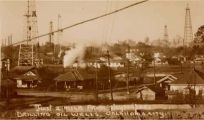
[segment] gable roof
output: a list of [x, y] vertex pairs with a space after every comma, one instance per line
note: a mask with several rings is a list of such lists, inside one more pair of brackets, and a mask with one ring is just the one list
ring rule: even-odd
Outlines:
[[36, 70], [34, 66], [17, 66], [13, 68], [9, 71], [9, 76], [12, 78], [23, 74], [29, 71], [35, 71], [36, 73], [35, 69]]
[[15, 79], [20, 79], [26, 81], [32, 81], [37, 80], [41, 80], [41, 79], [38, 75], [31, 71], [29, 71], [19, 76], [12, 78]]
[[35, 68], [34, 66], [18, 66], [14, 67], [12, 70], [11, 68], [11, 72], [19, 72], [17, 71], [25, 72], [31, 70]]
[[77, 69], [79, 70], [74, 69], [73, 70], [69, 70], [69, 71], [63, 74], [61, 74], [54, 79], [56, 81], [81, 81], [86, 80], [95, 79], [95, 74], [90, 72], [85, 71], [87, 70]]
[[63, 74], [61, 74], [54, 79], [56, 81], [60, 81], [58, 82], [63, 81], [77, 81], [77, 79], [74, 74], [70, 71], [67, 72]]
[[155, 93], [155, 91], [146, 86], [142, 85], [143, 86], [139, 86], [136, 90], [135, 93], [141, 92], [142, 91], [148, 89], [153, 92]]
[[95, 79], [95, 73], [93, 72], [88, 72], [87, 70], [81, 69], [77, 69], [73, 70], [73, 74], [74, 72], [75, 74], [76, 75], [78, 79], [83, 80]]
[[168, 75], [164, 77], [157, 81], [155, 82], [159, 83], [164, 82], [170, 83], [178, 79], [174, 76], [172, 75]]
[[169, 84], [204, 84], [204, 74], [201, 72], [195, 69], [192, 70], [188, 72], [177, 74], [174, 75], [177, 76], [178, 79], [174, 81], [171, 83]]

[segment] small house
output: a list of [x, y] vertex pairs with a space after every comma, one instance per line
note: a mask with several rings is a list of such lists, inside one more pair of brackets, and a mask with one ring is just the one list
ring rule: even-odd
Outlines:
[[138, 87], [135, 92], [136, 94], [136, 98], [140, 100], [145, 100], [150, 101], [151, 100], [155, 100], [156, 96], [156, 95], [155, 91], [154, 91], [148, 87], [146, 86], [140, 86], [142, 87]]
[[198, 94], [200, 90], [201, 91], [203, 92], [202, 94], [204, 95], [204, 73], [203, 73], [198, 70], [194, 69], [188, 72], [182, 73], [175, 75], [178, 79], [170, 83], [170, 90], [172, 91], [176, 91], [186, 94], [184, 93], [189, 93], [186, 91], [190, 88], [194, 90], [195, 90], [196, 94]]
[[162, 88], [165, 90], [170, 90], [170, 85], [169, 84], [174, 81], [178, 79], [174, 76], [172, 75], [166, 75], [166, 76], [162, 78], [155, 82], [160, 85], [158, 86]]
[[95, 78], [95, 74], [91, 73], [81, 69], [74, 69], [70, 70], [65, 73], [61, 74], [54, 79], [56, 84], [56, 88], [59, 89], [57, 88], [62, 88], [66, 90], [75, 89], [88, 89], [93, 88], [95, 81], [94, 83]]
[[38, 86], [38, 85], [41, 81], [41, 79], [36, 68], [31, 66], [19, 66], [15, 67], [15, 68], [11, 70], [10, 75], [11, 78], [15, 80], [17, 84], [17, 88], [34, 88]]

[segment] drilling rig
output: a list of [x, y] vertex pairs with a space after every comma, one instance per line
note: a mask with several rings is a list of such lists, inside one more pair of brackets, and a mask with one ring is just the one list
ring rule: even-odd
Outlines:
[[38, 51], [36, 45], [40, 43], [38, 43], [38, 38], [36, 38], [36, 40], [31, 41], [31, 38], [33, 38], [37, 37], [38, 33], [37, 18], [35, 2], [35, 0], [28, 0], [27, 3], [27, 10], [25, 15], [26, 23], [24, 29], [24, 40], [25, 38], [26, 42], [20, 44], [19, 52], [18, 57], [18, 66], [34, 66], [40, 63], [39, 59], [38, 58]]

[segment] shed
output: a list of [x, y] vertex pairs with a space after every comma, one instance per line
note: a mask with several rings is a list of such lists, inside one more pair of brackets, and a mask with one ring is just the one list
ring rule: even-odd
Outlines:
[[137, 88], [135, 92], [136, 94], [136, 98], [142, 100], [149, 100], [147, 101], [151, 100], [155, 100], [156, 96], [156, 95], [155, 91], [154, 91], [148, 87], [146, 86], [141, 86]]

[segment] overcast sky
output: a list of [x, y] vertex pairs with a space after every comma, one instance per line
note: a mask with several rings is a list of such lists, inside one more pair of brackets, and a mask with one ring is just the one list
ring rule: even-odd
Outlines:
[[[204, 0], [151, 0], [141, 4], [104, 18], [87, 23], [78, 26], [64, 31], [63, 34], [63, 39], [61, 43], [80, 42], [84, 43], [88, 41], [96, 42], [107, 41], [116, 42], [114, 41], [131, 39], [137, 41], [142, 41], [148, 36], [150, 40], [154, 40], [159, 38], [163, 38], [164, 30], [164, 25], [167, 25], [170, 41], [178, 35], [183, 37], [184, 31], [185, 10], [187, 2], [189, 4], [191, 12], [192, 23], [193, 29], [193, 33], [196, 32], [198, 27], [204, 24]], [[75, 0], [65, 0], [61, 1], [55, 0], [37, 0], [36, 4], [39, 35], [49, 32], [49, 22], [52, 21], [54, 22], [54, 29], [57, 30], [57, 17], [59, 13], [61, 16], [61, 26], [65, 27], [84, 20], [94, 17], [131, 4], [135, 2], [141, 0], [125, 0], [121, 1], [117, 0], [112, 1], [108, 0], [92, 0], [88, 1], [84, 0], [83, 1]], [[23, 27], [26, 25], [24, 15], [26, 11], [26, 7], [27, 3], [26, 0], [0, 0], [0, 36], [1, 40], [5, 38], [12, 33], [13, 37], [13, 41], [19, 41], [23, 39]], [[42, 41], [48, 41], [48, 37], [44, 37], [39, 39]]]

